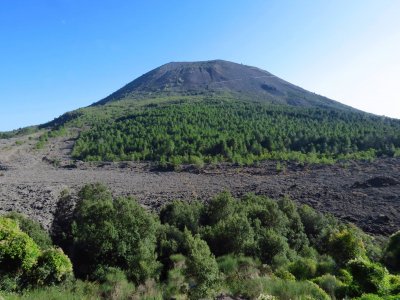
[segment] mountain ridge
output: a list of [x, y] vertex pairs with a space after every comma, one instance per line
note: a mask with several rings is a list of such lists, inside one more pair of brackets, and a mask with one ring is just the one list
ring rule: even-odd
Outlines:
[[224, 60], [218, 59], [216, 60], [189, 62], [169, 62], [140, 76], [103, 99], [90, 106], [96, 106], [126, 99], [135, 99], [157, 95], [198, 94], [229, 93], [234, 94], [235, 98], [283, 105], [330, 108], [359, 111], [356, 109], [326, 97], [315, 94], [282, 79], [269, 72], [256, 67], [236, 63]]

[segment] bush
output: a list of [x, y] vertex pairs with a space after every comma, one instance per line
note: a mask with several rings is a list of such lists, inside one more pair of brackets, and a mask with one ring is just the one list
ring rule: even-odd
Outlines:
[[353, 299], [357, 300], [384, 300], [383, 298], [377, 295], [373, 294], [365, 294], [360, 297], [356, 298]]
[[383, 261], [384, 263], [388, 268], [390, 270], [394, 272], [400, 272], [400, 231], [391, 236], [388, 243], [387, 247], [385, 248]]
[[260, 233], [258, 237], [258, 246], [257, 253], [260, 258], [262, 262], [270, 264], [273, 258], [278, 254], [285, 255], [289, 249], [289, 247], [285, 238], [277, 233], [273, 229], [268, 229]]
[[80, 194], [81, 198], [76, 207], [72, 231], [74, 238], [74, 252], [73, 261], [79, 276], [90, 276], [100, 266], [116, 267], [125, 271], [129, 279], [137, 283], [142, 282], [149, 278], [155, 276], [159, 265], [156, 260], [155, 250], [156, 244], [156, 232], [157, 224], [151, 215], [146, 211], [134, 200], [130, 198], [119, 198], [113, 201], [110, 197], [108, 192], [99, 185], [85, 187]]
[[225, 191], [219, 194], [210, 201], [207, 205], [205, 209], [205, 224], [210, 225], [215, 225], [220, 221], [233, 214], [235, 210], [235, 205], [237, 201], [234, 199], [230, 193]]
[[163, 265], [163, 267], [161, 275], [161, 279], [165, 279], [167, 275], [169, 270], [173, 267], [173, 263], [170, 258], [170, 257], [176, 254], [185, 252], [185, 248], [184, 235], [182, 231], [173, 226], [166, 224], [164, 224], [158, 227], [157, 236], [157, 249], [158, 259]]
[[52, 243], [51, 239], [49, 235], [43, 228], [39, 223], [29, 218], [22, 214], [16, 212], [12, 212], [4, 215], [4, 217], [17, 221], [21, 231], [24, 232], [43, 250], [47, 249], [52, 247]]
[[59, 249], [49, 249], [41, 251], [36, 243], [25, 233], [20, 230], [16, 221], [11, 219], [0, 217], [0, 224], [0, 290], [13, 291], [21, 290], [29, 286], [35, 288], [42, 285], [51, 284], [57, 284], [62, 282], [66, 279], [72, 277], [72, 266], [68, 257]]
[[346, 228], [331, 234], [329, 241], [329, 253], [335, 260], [338, 264], [342, 265], [346, 264], [349, 260], [355, 259], [359, 257], [364, 257], [366, 253], [363, 242], [354, 231], [350, 228]]
[[186, 259], [182, 254], [172, 255], [170, 259], [173, 263], [173, 267], [169, 270], [168, 274], [168, 278], [166, 286], [165, 297], [167, 299], [187, 299], [186, 295], [188, 294], [189, 290], [189, 286], [187, 278], [185, 276], [186, 263]]
[[350, 290], [353, 296], [359, 296], [364, 293], [382, 294], [386, 294], [390, 288], [389, 283], [385, 281], [386, 277], [389, 275], [386, 269], [377, 263], [373, 263], [367, 260], [363, 259], [356, 259], [351, 261], [346, 265], [353, 277], [353, 281], [350, 287]]
[[256, 224], [258, 223], [260, 227], [267, 227], [268, 229], [272, 229], [281, 235], [286, 235], [289, 221], [287, 217], [283, 211], [281, 211], [276, 201], [261, 196], [257, 196], [253, 194], [247, 194], [240, 203], [240, 210], [247, 214], [249, 220]]
[[251, 299], [255, 299], [262, 294], [267, 294], [273, 296], [281, 300], [300, 300], [304, 299], [323, 300], [330, 300], [330, 297], [317, 285], [308, 281], [288, 281], [280, 279], [272, 279], [264, 277], [260, 277], [258, 278], [250, 279], [238, 282], [236, 289], [232, 291], [234, 295], [240, 295], [243, 297]]
[[20, 230], [17, 222], [8, 218], [0, 217], [0, 270], [7, 272], [12, 272], [29, 271], [35, 264], [40, 254], [40, 250], [36, 243], [25, 233]]
[[185, 273], [190, 283], [191, 288], [189, 291], [190, 298], [197, 299], [206, 298], [212, 296], [219, 283], [219, 272], [217, 263], [206, 242], [201, 239], [198, 235], [194, 236], [187, 230], [185, 230], [185, 238], [188, 255], [186, 263], [187, 267]]
[[243, 216], [235, 214], [236, 215], [226, 216], [225, 220], [220, 221], [212, 227], [207, 227], [203, 234], [204, 238], [207, 242], [212, 252], [218, 256], [230, 253], [235, 254], [245, 254], [247, 249], [253, 248], [254, 242], [254, 232], [247, 218]]
[[101, 284], [99, 288], [101, 295], [104, 299], [112, 299], [110, 300], [128, 299], [133, 293], [135, 289], [134, 285], [127, 280], [125, 273], [121, 270], [117, 268], [107, 267], [100, 267], [96, 272], [96, 276]]
[[301, 250], [303, 247], [308, 246], [309, 242], [307, 237], [304, 231], [304, 227], [301, 221], [300, 215], [298, 213], [296, 204], [291, 200], [286, 197], [278, 201], [279, 208], [285, 213], [289, 221], [289, 223], [287, 227], [287, 231], [286, 235], [288, 242], [289, 246], [293, 249], [297, 251]]
[[289, 265], [289, 269], [288, 270], [297, 278], [295, 279], [302, 280], [309, 279], [315, 277], [315, 276], [317, 269], [317, 264], [314, 260], [307, 258], [299, 258]]
[[326, 274], [324, 275], [316, 278], [311, 281], [315, 283], [321, 288], [333, 299], [341, 299], [345, 298], [346, 294], [346, 286], [338, 279], [334, 276], [330, 274]]
[[163, 224], [167, 224], [172, 225], [179, 229], [183, 231], [185, 228], [189, 229], [192, 233], [197, 233], [199, 228], [199, 223], [203, 208], [202, 204], [199, 202], [188, 203], [183, 201], [174, 201], [166, 205], [161, 209], [160, 215], [160, 219]]
[[38, 259], [37, 263], [32, 270], [29, 275], [30, 279], [30, 283], [36, 286], [56, 284], [60, 283], [72, 277], [72, 265], [70, 259], [65, 255], [61, 249], [48, 249], [41, 253]]
[[218, 267], [225, 277], [225, 281], [228, 285], [235, 281], [241, 281], [250, 278], [258, 277], [260, 273], [260, 267], [261, 265], [259, 261], [254, 259], [250, 257], [240, 256], [235, 256], [230, 254], [223, 256], [217, 258]]

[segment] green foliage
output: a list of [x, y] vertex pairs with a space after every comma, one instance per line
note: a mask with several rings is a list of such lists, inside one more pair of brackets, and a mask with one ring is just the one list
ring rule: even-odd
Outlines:
[[182, 201], [173, 201], [162, 208], [160, 214], [160, 219], [162, 223], [167, 223], [174, 226], [182, 231], [186, 228], [193, 232], [198, 232], [199, 227], [199, 223], [203, 208], [202, 204], [199, 202], [195, 202], [190, 204], [186, 202]]
[[204, 162], [228, 161], [240, 164], [250, 164], [258, 160], [266, 159], [306, 161], [312, 163], [331, 163], [338, 159], [371, 159], [378, 155], [387, 155], [392, 156], [397, 152], [392, 149], [400, 148], [400, 123], [396, 120], [380, 118], [359, 113], [327, 109], [292, 107], [234, 100], [229, 97], [218, 96], [210, 97], [186, 97], [154, 99], [152, 105], [144, 105], [121, 102], [104, 106], [102, 111], [95, 108], [82, 110], [83, 114], [70, 122], [71, 126], [83, 126], [82, 122], [91, 125], [91, 129], [81, 134], [73, 149], [73, 154], [75, 158], [91, 161], [106, 160], [147, 160], [158, 161], [163, 166], [190, 163], [201, 167]]
[[299, 258], [289, 265], [289, 271], [299, 280], [311, 279], [311, 278], [315, 277], [317, 269], [317, 264], [314, 260], [307, 258]]
[[271, 229], [267, 229], [260, 233], [258, 243], [258, 255], [263, 262], [267, 263], [271, 263], [274, 257], [279, 254], [284, 255], [288, 252], [289, 246], [285, 237], [279, 234], [275, 231]]
[[371, 262], [367, 260], [363, 259], [354, 259], [348, 263], [347, 267], [352, 275], [353, 281], [350, 287], [351, 293], [355, 296], [359, 296], [363, 293], [387, 294], [390, 288], [390, 283], [386, 279], [389, 274], [387, 270], [379, 264]]
[[45, 285], [55, 284], [63, 282], [68, 278], [72, 278], [72, 264], [68, 257], [59, 249], [53, 249], [49, 248], [43, 251], [41, 251], [38, 245], [25, 233], [20, 230], [17, 221], [2, 216], [0, 219], [0, 290], [11, 291], [21, 290], [27, 286], [34, 287]]
[[358, 300], [381, 300], [385, 299], [377, 295], [373, 294], [365, 294], [360, 297], [354, 299]]
[[185, 273], [186, 264], [185, 263], [186, 258], [182, 254], [177, 254], [170, 257], [173, 262], [173, 266], [168, 273], [168, 277], [165, 294], [165, 298], [170, 299], [187, 299], [187, 295], [189, 291], [189, 285], [186, 278]]
[[290, 199], [286, 197], [278, 201], [279, 208], [285, 213], [289, 221], [287, 227], [287, 232], [286, 237], [287, 235], [288, 242], [291, 247], [292, 248], [297, 251], [301, 250], [302, 248], [308, 245], [308, 240], [306, 235], [304, 231], [304, 227], [301, 220], [299, 213], [298, 213], [296, 204]]
[[344, 299], [347, 291], [347, 286], [340, 281], [337, 277], [330, 274], [326, 274], [324, 275], [311, 280], [315, 283], [322, 289], [333, 299]]
[[186, 264], [187, 266], [185, 275], [189, 278], [190, 286], [189, 294], [191, 298], [196, 299], [206, 298], [212, 295], [217, 287], [220, 279], [219, 271], [217, 263], [206, 242], [201, 239], [198, 235], [193, 236], [188, 230], [185, 230], [185, 240], [187, 251], [187, 259]]
[[384, 256], [383, 260], [386, 266], [392, 271], [399, 273], [400, 271], [400, 231], [391, 236], [387, 245], [384, 252]]
[[133, 198], [118, 198], [113, 201], [106, 189], [98, 185], [92, 185], [84, 188], [80, 194], [81, 198], [77, 205], [74, 217], [73, 229], [74, 243], [74, 262], [77, 267], [76, 271], [79, 276], [86, 276], [92, 274], [94, 270], [100, 266], [118, 267], [126, 272], [128, 278], [136, 282], [142, 282], [148, 278], [155, 276], [158, 266], [155, 253], [157, 224], [153, 217], [144, 210]]
[[254, 233], [249, 220], [244, 216], [236, 214], [225, 217], [227, 218], [220, 221], [213, 226], [205, 228], [203, 235], [213, 253], [219, 256], [230, 253], [239, 254], [245, 254], [247, 249], [254, 245]]
[[335, 260], [341, 264], [344, 264], [349, 261], [356, 258], [363, 257], [366, 255], [364, 244], [362, 240], [351, 227], [349, 227], [336, 232], [332, 233], [329, 240], [329, 253]]
[[134, 285], [128, 281], [126, 277], [125, 272], [117, 268], [107, 267], [101, 267], [95, 272], [97, 277], [100, 284], [99, 289], [101, 296], [105, 299], [129, 299], [135, 290]]
[[48, 285], [60, 283], [72, 277], [72, 264], [69, 258], [65, 255], [61, 249], [49, 249], [42, 252], [38, 259], [36, 264], [29, 274], [30, 280], [30, 284], [34, 286]]
[[326, 252], [327, 249], [324, 249], [324, 245], [330, 236], [333, 230], [338, 227], [337, 221], [331, 217], [328, 217], [324, 215], [319, 213], [309, 206], [307, 205], [303, 205], [298, 208], [298, 212], [302, 222], [304, 229], [305, 234], [306, 234], [311, 246], [322, 252]]
[[165, 278], [168, 272], [174, 264], [169, 258], [174, 255], [184, 251], [184, 247], [185, 243], [184, 236], [183, 232], [173, 226], [166, 224], [164, 224], [158, 227], [157, 236], [157, 252], [159, 261], [162, 263], [163, 267], [162, 271], [161, 278]]
[[15, 212], [11, 212], [3, 216], [4, 217], [15, 220], [18, 222], [19, 227], [21, 231], [26, 233], [29, 237], [33, 239], [36, 244], [42, 249], [47, 249], [51, 247], [52, 243], [51, 239], [49, 235], [43, 228], [39, 223], [29, 218], [22, 214]]
[[290, 281], [279, 279], [273, 279], [266, 277], [259, 277], [257, 278], [249, 279], [237, 282], [236, 289], [233, 295], [240, 295], [243, 297], [251, 299], [257, 299], [262, 294], [266, 295], [266, 294], [274, 296], [278, 299], [283, 300], [301, 300], [305, 299], [322, 300], [330, 300], [330, 297], [317, 285], [308, 281]]
[[220, 221], [233, 214], [235, 210], [236, 201], [229, 192], [225, 191], [212, 198], [210, 202], [207, 204], [205, 212], [205, 224], [212, 225], [216, 224]]
[[25, 233], [20, 230], [17, 222], [8, 218], [0, 217], [0, 269], [9, 272], [19, 272], [20, 269], [25, 272], [30, 270], [35, 264], [40, 254], [40, 250], [36, 243]]
[[26, 290], [19, 294], [13, 293], [4, 293], [0, 292], [0, 296], [4, 296], [4, 299], [11, 300], [41, 300], [45, 299], [58, 300], [80, 300], [84, 299], [91, 300], [95, 300], [100, 299], [101, 295], [99, 285], [96, 283], [77, 281], [68, 284], [45, 287], [34, 289]]

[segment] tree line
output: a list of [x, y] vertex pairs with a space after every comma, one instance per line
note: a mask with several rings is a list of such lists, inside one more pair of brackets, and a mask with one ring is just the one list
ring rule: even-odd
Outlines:
[[178, 103], [156, 104], [148, 105], [114, 121], [107, 119], [99, 120], [88, 130], [82, 132], [73, 149], [73, 158], [90, 161], [144, 160], [176, 165], [184, 163], [208, 163], [224, 161], [245, 164], [264, 159], [291, 159], [299, 161], [331, 162], [338, 159], [351, 158], [371, 159], [377, 156], [394, 156], [400, 154], [400, 121], [361, 113], [325, 109], [293, 107], [222, 99], [203, 99], [203, 101], [183, 101]]

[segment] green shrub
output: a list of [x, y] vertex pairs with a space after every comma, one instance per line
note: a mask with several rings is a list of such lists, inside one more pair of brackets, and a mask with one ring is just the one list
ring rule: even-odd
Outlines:
[[134, 285], [128, 281], [126, 277], [125, 272], [117, 268], [109, 267], [101, 267], [95, 272], [97, 277], [100, 284], [99, 289], [101, 296], [105, 299], [128, 299], [134, 293], [135, 289]]
[[267, 229], [258, 235], [258, 246], [257, 253], [260, 258], [262, 262], [270, 264], [273, 258], [278, 254], [285, 255], [289, 249], [288, 242], [287, 244], [286, 238], [271, 229]]
[[237, 254], [245, 254], [247, 249], [253, 248], [254, 242], [254, 233], [250, 223], [246, 217], [236, 214], [225, 217], [227, 218], [220, 221], [212, 227], [208, 227], [204, 230], [203, 235], [213, 253], [218, 256], [230, 253]]
[[4, 299], [11, 300], [41, 300], [45, 299], [54, 300], [95, 300], [100, 299], [101, 295], [99, 289], [99, 285], [96, 283], [78, 281], [74, 281], [69, 284], [53, 286], [25, 290], [19, 294], [5, 294], [3, 295], [0, 291], [0, 296], [4, 296]]
[[333, 230], [337, 225], [333, 218], [328, 218], [324, 215], [316, 211], [308, 205], [303, 205], [298, 208], [298, 212], [300, 216], [302, 223], [304, 227], [304, 232], [305, 232], [312, 247], [313, 247], [322, 252], [326, 252], [326, 242], [325, 242], [330, 235]]
[[235, 212], [236, 202], [237, 202], [230, 193], [225, 191], [212, 198], [205, 208], [205, 224], [210, 225], [215, 225], [220, 221], [231, 215]]
[[43, 250], [52, 247], [52, 242], [50, 237], [46, 230], [44, 230], [42, 226], [37, 222], [29, 218], [22, 214], [15, 212], [11, 212], [3, 216], [5, 217], [17, 221], [21, 231], [26, 233], [29, 237], [33, 239], [36, 244]]
[[400, 294], [400, 275], [395, 275], [389, 274], [386, 279], [388, 284], [390, 287], [390, 294]]
[[289, 221], [289, 223], [287, 227], [287, 231], [286, 235], [288, 242], [289, 246], [293, 249], [297, 251], [301, 250], [303, 247], [308, 246], [309, 242], [307, 237], [304, 231], [304, 227], [301, 220], [299, 213], [298, 213], [296, 204], [288, 198], [284, 197], [284, 198], [278, 201], [279, 208], [285, 213]]
[[330, 300], [330, 297], [317, 285], [308, 281], [288, 281], [280, 279], [273, 279], [265, 277], [260, 277], [258, 278], [248, 279], [237, 283], [236, 289], [231, 292], [235, 295], [240, 295], [245, 298], [254, 299], [258, 298], [262, 294], [266, 294], [274, 296], [278, 299], [283, 300], [301, 300], [305, 299], [322, 300]]
[[29, 275], [30, 279], [30, 284], [34, 286], [57, 284], [62, 282], [72, 277], [72, 265], [70, 259], [65, 255], [61, 249], [49, 249], [42, 252], [38, 259], [36, 264], [31, 271]]
[[229, 255], [225, 255], [217, 258], [217, 261], [219, 269], [223, 274], [225, 278], [225, 282], [229, 285], [231, 283], [235, 281], [239, 281], [250, 278], [259, 277], [261, 264], [257, 259], [256, 261], [253, 257], [237, 256], [230, 254]]
[[338, 264], [342, 265], [346, 264], [349, 260], [355, 259], [359, 257], [364, 257], [366, 253], [365, 248], [363, 242], [351, 228], [346, 228], [331, 234], [329, 241], [329, 253], [335, 260]]
[[330, 274], [326, 274], [324, 275], [316, 278], [311, 281], [315, 283], [321, 288], [333, 299], [343, 299], [346, 295], [346, 287], [337, 277]]
[[385, 249], [384, 254], [383, 263], [387, 266], [389, 270], [400, 273], [400, 231], [391, 236], [389, 240], [388, 244]]
[[170, 258], [176, 254], [185, 252], [185, 245], [184, 236], [183, 232], [175, 227], [168, 224], [163, 224], [158, 227], [157, 234], [157, 247], [156, 251], [158, 256], [158, 259], [163, 265], [161, 276], [162, 279], [165, 279], [169, 270], [170, 270], [173, 265], [173, 263]]
[[351, 293], [355, 296], [359, 296], [364, 293], [382, 294], [386, 294], [390, 288], [389, 283], [384, 279], [389, 275], [386, 269], [380, 265], [369, 261], [364, 259], [355, 259], [350, 261], [347, 265], [348, 270], [349, 270], [353, 278], [353, 282], [350, 286]]
[[375, 294], [365, 294], [360, 297], [356, 298], [353, 299], [357, 300], [383, 300], [385, 299]]
[[168, 275], [165, 291], [164, 297], [168, 299], [187, 299], [187, 295], [189, 292], [189, 285], [188, 280], [185, 275], [186, 263], [186, 259], [182, 254], [172, 255], [170, 259], [173, 263], [173, 267], [169, 270]]
[[36, 243], [25, 233], [19, 229], [17, 221], [7, 218], [1, 216], [0, 221], [0, 289], [7, 291], [17, 291], [29, 287], [35, 288], [42, 285], [51, 284], [58, 284], [72, 277], [72, 266], [68, 257], [59, 249], [49, 249], [41, 251]]
[[274, 272], [275, 276], [281, 279], [288, 281], [296, 281], [296, 277], [291, 273], [289, 271], [282, 267], [283, 268], [279, 268]]
[[206, 242], [201, 239], [198, 235], [193, 236], [188, 230], [185, 230], [185, 240], [188, 253], [187, 256], [185, 274], [189, 280], [190, 286], [189, 294], [191, 298], [196, 299], [206, 298], [213, 295], [218, 285], [220, 279], [218, 267], [217, 263], [213, 255], [212, 255]]
[[179, 229], [183, 231], [186, 228], [190, 230], [191, 232], [196, 233], [198, 232], [200, 219], [202, 213], [203, 207], [201, 203], [199, 202], [188, 203], [183, 201], [174, 201], [162, 207], [160, 214], [160, 219], [163, 224], [167, 224], [172, 225]]
[[299, 258], [289, 265], [289, 269], [288, 270], [297, 278], [295, 279], [302, 280], [309, 279], [315, 277], [315, 276], [317, 269], [317, 265], [316, 261], [313, 260], [308, 258]]
[[249, 219], [255, 224], [259, 224], [259, 227], [267, 227], [268, 229], [272, 229], [276, 232], [281, 235], [286, 236], [289, 221], [286, 215], [279, 207], [277, 202], [273, 200], [261, 196], [257, 196], [253, 194], [247, 194], [240, 202], [240, 211], [246, 214]]
[[0, 269], [9, 272], [28, 271], [35, 265], [40, 254], [40, 250], [36, 243], [25, 233], [20, 230], [17, 222], [13, 220], [4, 217], [0, 217]]
[[85, 187], [80, 194], [82, 198], [78, 201], [74, 216], [73, 228], [74, 244], [74, 254], [73, 258], [75, 267], [79, 276], [90, 276], [100, 266], [116, 267], [125, 271], [129, 279], [137, 283], [155, 276], [158, 268], [155, 251], [156, 245], [156, 232], [157, 224], [151, 215], [132, 198], [118, 198], [113, 201], [110, 197], [108, 192], [99, 185]]

